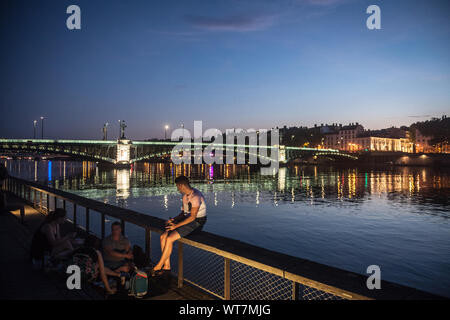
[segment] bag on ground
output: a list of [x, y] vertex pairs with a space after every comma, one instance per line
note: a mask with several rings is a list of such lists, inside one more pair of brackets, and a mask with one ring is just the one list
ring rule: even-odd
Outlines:
[[135, 270], [131, 276], [130, 279], [130, 283], [129, 294], [137, 298], [141, 298], [145, 296], [147, 294], [148, 288], [148, 277], [147, 273], [136, 268], [135, 269]]

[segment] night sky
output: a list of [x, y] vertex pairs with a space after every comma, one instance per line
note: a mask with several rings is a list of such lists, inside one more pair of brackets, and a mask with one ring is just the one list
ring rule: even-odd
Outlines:
[[[238, 1], [234, 0], [138, 1], [93, 0], [83, 1], [3, 1], [0, 5], [0, 106], [0, 138], [28, 138], [33, 136], [33, 120], [45, 115], [45, 134], [47, 138], [102, 139], [102, 124], [110, 122], [109, 138], [117, 138], [119, 132], [118, 119], [126, 120], [128, 137], [133, 139], [164, 138], [164, 126], [193, 128], [193, 120], [203, 120], [203, 129], [250, 128], [260, 129], [284, 126], [358, 122], [371, 129], [405, 125], [450, 113], [450, 1], [424, 0], [310, 0]], [[369, 30], [366, 26], [366, 7], [375, 3], [381, 7], [381, 30]], [[66, 26], [66, 8], [73, 3], [81, 7], [81, 30], [68, 30]]]

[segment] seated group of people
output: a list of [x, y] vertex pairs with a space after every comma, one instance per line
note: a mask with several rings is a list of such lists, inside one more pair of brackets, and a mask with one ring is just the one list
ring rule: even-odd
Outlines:
[[[125, 274], [130, 272], [134, 267], [131, 245], [128, 239], [122, 235], [122, 225], [116, 221], [112, 225], [112, 232], [110, 236], [104, 239], [100, 249], [97, 238], [89, 236], [86, 240], [83, 247], [74, 250], [71, 240], [75, 237], [76, 233], [71, 233], [63, 237], [60, 234], [59, 227], [65, 220], [66, 212], [62, 209], [57, 209], [48, 215], [43, 223], [34, 236], [31, 253], [33, 258], [43, 257], [45, 252], [49, 252], [52, 258], [57, 259], [80, 253], [90, 256], [95, 263], [95, 268], [86, 268], [93, 271], [89, 278], [93, 279], [100, 275], [107, 293], [113, 293], [108, 283], [106, 276], [120, 276], [123, 283]], [[181, 213], [176, 217], [166, 221], [165, 230], [160, 236], [161, 252], [161, 258], [151, 271], [151, 276], [155, 276], [170, 272], [170, 258], [175, 241], [202, 229], [207, 220], [205, 198], [199, 190], [192, 187], [188, 178], [184, 176], [178, 176], [175, 180], [177, 190], [183, 195]], [[143, 254], [135, 254], [140, 256]]]
[[130, 241], [122, 234], [122, 225], [118, 222], [114, 222], [111, 227], [111, 235], [105, 238], [102, 243], [93, 235], [88, 236], [81, 247], [74, 249], [72, 241], [76, 237], [76, 232], [70, 233], [63, 237], [60, 235], [60, 225], [65, 222], [66, 212], [64, 209], [59, 208], [50, 213], [36, 232], [33, 238], [31, 249], [31, 257], [37, 260], [41, 260], [46, 254], [49, 255], [51, 260], [69, 259], [77, 254], [84, 254], [90, 256], [94, 264], [94, 268], [87, 268], [91, 273], [87, 278], [94, 279], [100, 277], [108, 294], [114, 294], [115, 292], [108, 283], [107, 276], [120, 277], [123, 282], [127, 274], [134, 268], [133, 259], [133, 255]]

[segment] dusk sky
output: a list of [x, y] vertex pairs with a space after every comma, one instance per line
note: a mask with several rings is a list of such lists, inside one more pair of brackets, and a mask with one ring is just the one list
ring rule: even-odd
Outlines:
[[[194, 120], [203, 120], [203, 129], [250, 128], [261, 129], [279, 126], [311, 126], [315, 124], [360, 122], [367, 130], [404, 125], [450, 113], [450, 1], [424, 0], [285, 0], [132, 1], [98, 0], [76, 1], [1, 1], [0, 8], [0, 106], [0, 138], [28, 138], [33, 136], [33, 120], [45, 115], [45, 135], [49, 138], [102, 139], [102, 124], [110, 122], [109, 138], [117, 138], [119, 132], [118, 119], [126, 120], [127, 125], [126, 136], [132, 139], [163, 138], [165, 123], [173, 129], [182, 123], [191, 130]], [[68, 30], [66, 26], [66, 8], [73, 3], [81, 7], [81, 30]], [[376, 3], [381, 9], [381, 30], [370, 30], [366, 27], [367, 7]]]

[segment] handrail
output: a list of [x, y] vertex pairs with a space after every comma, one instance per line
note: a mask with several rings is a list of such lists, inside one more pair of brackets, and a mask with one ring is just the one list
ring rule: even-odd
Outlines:
[[[179, 240], [179, 267], [178, 281], [180, 288], [183, 283], [183, 265], [183, 244], [218, 255], [224, 258], [224, 292], [224, 296], [215, 295], [223, 299], [230, 299], [230, 260], [264, 271], [292, 282], [292, 297], [297, 298], [297, 289], [298, 284], [331, 294], [339, 298], [363, 300], [372, 299], [440, 299], [441, 297], [415, 289], [381, 280], [382, 290], [369, 290], [366, 285], [366, 277], [356, 273], [343, 270], [259, 247], [240, 241], [202, 231], [197, 234], [188, 236]], [[165, 220], [156, 217], [86, 198], [67, 192], [11, 176], [7, 181], [7, 190], [27, 199], [31, 200], [31, 189], [35, 194], [33, 200], [36, 207], [36, 192], [40, 193], [40, 204], [42, 208], [42, 193], [47, 195], [47, 205], [49, 205], [49, 196], [55, 197], [55, 206], [57, 198], [64, 200], [63, 208], [66, 201], [74, 203], [74, 213], [78, 205], [85, 207], [87, 218], [91, 209], [102, 214], [102, 237], [104, 237], [104, 229], [105, 215], [121, 220], [122, 224], [126, 222], [145, 228], [146, 232], [145, 238], [146, 254], [150, 257], [150, 232], [162, 233]]]

